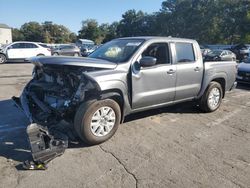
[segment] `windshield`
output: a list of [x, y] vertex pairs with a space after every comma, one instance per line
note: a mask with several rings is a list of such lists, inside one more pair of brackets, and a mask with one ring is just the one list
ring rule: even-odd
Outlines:
[[100, 47], [95, 51], [91, 54], [88, 56], [92, 58], [102, 59], [113, 62], [118, 63], [124, 62], [129, 60], [133, 54], [139, 47], [144, 41], [145, 40], [139, 39], [120, 39], [116, 40], [113, 40], [105, 44]]
[[215, 51], [211, 51], [207, 54], [210, 55], [221, 55], [222, 51], [220, 50], [213, 50]]

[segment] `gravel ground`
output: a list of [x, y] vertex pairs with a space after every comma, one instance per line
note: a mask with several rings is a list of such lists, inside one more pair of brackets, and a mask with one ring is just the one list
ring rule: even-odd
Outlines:
[[103, 144], [91, 147], [87, 147], [81, 143], [70, 146], [63, 155], [50, 162], [46, 171], [24, 171], [21, 167], [21, 162], [31, 158], [25, 130], [28, 122], [24, 115], [15, 107], [10, 99], [13, 95], [18, 96], [26, 82], [31, 78], [32, 64], [11, 64], [0, 65], [0, 183], [0, 187], [19, 187], [31, 188], [48, 187], [52, 188], [57, 187], [171, 187], [238, 187], [242, 188], [250, 186], [250, 87], [242, 86], [227, 94], [219, 110], [213, 113], [205, 114], [200, 112], [194, 104], [188, 103], [132, 115], [126, 118], [126, 122], [120, 126], [114, 137]]

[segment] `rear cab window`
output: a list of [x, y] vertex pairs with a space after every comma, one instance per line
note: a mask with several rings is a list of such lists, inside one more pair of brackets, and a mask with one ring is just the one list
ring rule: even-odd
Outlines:
[[175, 43], [176, 53], [176, 59], [177, 63], [184, 63], [191, 62], [195, 62], [195, 57], [193, 45], [192, 43], [178, 42]]

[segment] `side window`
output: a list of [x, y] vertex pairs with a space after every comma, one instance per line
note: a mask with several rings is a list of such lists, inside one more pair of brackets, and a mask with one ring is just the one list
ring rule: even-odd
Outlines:
[[19, 44], [21, 43], [17, 43], [12, 45], [8, 48], [13, 49], [18, 49], [19, 48]]
[[147, 47], [147, 49], [142, 53], [142, 57], [147, 56], [155, 57], [157, 60], [156, 64], [169, 64], [170, 62], [169, 52], [169, 48], [167, 43], [154, 43]]
[[25, 43], [16, 43], [11, 46], [12, 49], [16, 49], [25, 48]]
[[177, 63], [186, 62], [194, 62], [195, 60], [193, 45], [190, 43], [182, 43], [179, 42], [175, 43], [176, 50], [177, 62]]
[[72, 46], [63, 46], [62, 49], [72, 49]]
[[34, 44], [30, 43], [26, 43], [25, 46], [27, 48], [39, 48]]
[[221, 55], [224, 56], [224, 55], [228, 55], [227, 51], [223, 51]]

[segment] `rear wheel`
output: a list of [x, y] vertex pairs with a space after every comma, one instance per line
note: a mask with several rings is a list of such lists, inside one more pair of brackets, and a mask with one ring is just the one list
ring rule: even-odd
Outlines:
[[4, 54], [0, 54], [0, 64], [2, 64], [6, 62], [6, 56]]
[[203, 95], [200, 101], [200, 107], [203, 111], [208, 112], [212, 112], [218, 109], [221, 103], [222, 99], [223, 91], [221, 85], [217, 82], [211, 82], [208, 87], [204, 94]]
[[90, 101], [85, 103], [80, 106], [75, 116], [74, 122], [74, 126], [77, 133], [80, 138], [85, 142], [91, 145], [101, 143], [107, 140], [112, 137], [115, 133], [120, 123], [121, 118], [121, 114], [120, 107], [114, 100], [110, 99], [104, 99], [106, 100], [96, 101]]
[[78, 53], [74, 53], [74, 57], [78, 57], [80, 55]]
[[55, 56], [59, 56], [59, 54], [58, 53], [54, 53], [51, 55]]

